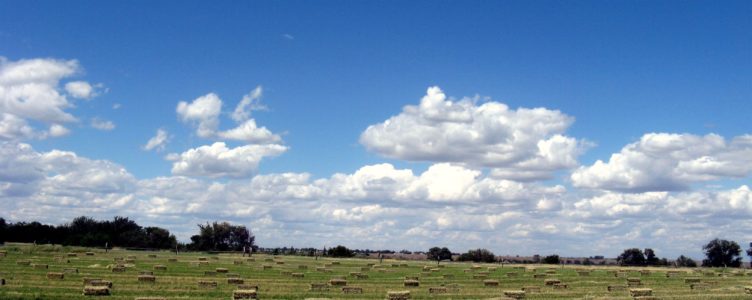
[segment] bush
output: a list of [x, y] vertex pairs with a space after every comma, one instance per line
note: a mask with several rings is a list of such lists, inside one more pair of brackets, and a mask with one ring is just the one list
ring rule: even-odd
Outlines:
[[542, 263], [547, 264], [559, 264], [560, 262], [560, 258], [559, 256], [554, 254], [555, 255], [550, 255], [543, 258]]
[[470, 250], [466, 253], [461, 254], [458, 258], [458, 261], [488, 262], [489, 263], [495, 262], [495, 257], [494, 253], [486, 249], [478, 249], [474, 250]]
[[354, 252], [346, 247], [341, 245], [338, 245], [337, 247], [331, 248], [327, 251], [327, 255], [333, 257], [352, 257], [354, 256]]

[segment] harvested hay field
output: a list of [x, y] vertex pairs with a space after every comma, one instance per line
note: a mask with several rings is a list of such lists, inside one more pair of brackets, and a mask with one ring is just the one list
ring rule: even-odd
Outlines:
[[[251, 259], [229, 254], [183, 253], [176, 255], [170, 252], [153, 253], [121, 250], [104, 251], [81, 248], [40, 245], [8, 244], [2, 248], [4, 255], [0, 260], [0, 277], [6, 284], [0, 284], [0, 299], [53, 299], [110, 299], [114, 300], [153, 299], [241, 299], [317, 299], [491, 299], [496, 298], [519, 299], [630, 299], [634, 297], [654, 297], [660, 299], [750, 299], [752, 292], [752, 276], [738, 276], [740, 270], [601, 267], [566, 266], [553, 269], [540, 265], [506, 265], [448, 262], [437, 267], [435, 262], [384, 260], [382, 264], [376, 260], [291, 256], [279, 257], [257, 254]], [[68, 253], [79, 253], [73, 260], [59, 260]], [[285, 261], [269, 269], [261, 267], [270, 262]], [[154, 278], [155, 282], [138, 280], [141, 276]], [[123, 272], [111, 272], [122, 262]], [[46, 264], [46, 269], [33, 267]], [[125, 258], [132, 260], [132, 264], [125, 263]], [[57, 274], [64, 274], [62, 279], [57, 279]], [[484, 274], [484, 279], [473, 277]], [[96, 255], [83, 255], [89, 251]], [[87, 296], [83, 294], [108, 296]], [[200, 261], [206, 264], [193, 264]]]

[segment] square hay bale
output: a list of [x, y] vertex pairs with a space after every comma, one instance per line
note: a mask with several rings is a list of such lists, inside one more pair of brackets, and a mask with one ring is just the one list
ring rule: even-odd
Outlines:
[[32, 265], [34, 269], [48, 269], [48, 265], [46, 264], [34, 264]]
[[67, 255], [66, 253], [67, 257], [76, 257], [78, 256], [77, 253], [67, 253]]
[[208, 258], [206, 257], [200, 257], [199, 256], [198, 261], [208, 261]]
[[148, 258], [157, 258], [157, 255], [155, 254], [150, 254], [149, 253]]
[[481, 266], [478, 265], [474, 265], [470, 267], [472, 268], [470, 269], [477, 270], [481, 269]]
[[609, 285], [607, 288], [609, 292], [618, 291], [623, 291], [627, 290], [627, 286], [625, 285]]
[[62, 271], [65, 273], [74, 274], [78, 274], [79, 272], [80, 271], [76, 268], [66, 268]]
[[668, 271], [665, 276], [668, 278], [675, 277], [679, 275], [679, 272], [677, 271]]
[[198, 281], [197, 286], [198, 284], [198, 288], [204, 288], [202, 289], [211, 288], [217, 288], [218, 284], [216, 281], [205, 281], [201, 280], [203, 281]]
[[428, 271], [432, 268], [429, 266], [423, 266], [422, 270], [424, 271]]
[[234, 300], [241, 299], [258, 299], [257, 294], [257, 290], [253, 289], [250, 289], [246, 290], [235, 290], [233, 293], [233, 298]]
[[154, 271], [139, 271], [139, 275], [154, 275], [153, 272]]
[[429, 272], [435, 272], [433, 273], [438, 272], [442, 269], [438, 268], [433, 268], [429, 270], [431, 271]]
[[507, 275], [505, 276], [510, 277], [518, 277], [519, 273], [515, 272], [509, 272], [505, 274]]
[[418, 276], [405, 276], [405, 280], [412, 280], [419, 281], [420, 279], [420, 277]]
[[233, 278], [227, 278], [227, 283], [230, 284], [244, 284], [244, 279], [235, 277]]
[[224, 268], [217, 268], [215, 269], [216, 273], [228, 273], [229, 271], [228, 269]]
[[509, 291], [505, 291], [503, 292], [504, 296], [514, 299], [524, 299], [526, 295], [526, 291], [510, 290]]
[[487, 279], [483, 281], [484, 286], [489, 287], [497, 287], [499, 286], [499, 282], [500, 281], [491, 279]]
[[541, 288], [537, 286], [526, 286], [521, 289], [527, 293], [537, 293], [541, 291]]
[[298, 269], [301, 270], [307, 270], [308, 268], [308, 266], [306, 265], [298, 265]]
[[489, 272], [485, 271], [481, 271], [483, 272], [477, 272], [477, 274], [482, 275], [489, 275]]
[[112, 281], [102, 280], [95, 280], [86, 285], [93, 286], [104, 286], [110, 288], [112, 288], [113, 284]]
[[553, 286], [553, 285], [561, 283], [561, 281], [557, 279], [547, 279], [544, 281], [545, 285], [549, 286]]
[[270, 265], [262, 265], [262, 269], [265, 270], [273, 269], [272, 268], [272, 266]]
[[87, 277], [83, 278], [83, 285], [91, 285], [91, 282], [97, 281], [101, 281], [103, 279], [97, 278], [85, 278]]
[[329, 290], [329, 286], [325, 283], [312, 283], [311, 282], [309, 291], [327, 291]]
[[533, 278], [537, 279], [544, 278], [548, 277], [547, 276], [547, 274], [535, 274], [534, 273]]
[[748, 294], [752, 294], [752, 286], [745, 286], [745, 293]]
[[46, 275], [47, 279], [62, 280], [64, 279], [64, 273], [60, 272], [48, 272]]
[[408, 279], [410, 280], [404, 280], [404, 286], [407, 287], [419, 287], [420, 283], [418, 280]]
[[153, 283], [156, 281], [156, 277], [152, 275], [138, 275], [137, 279], [139, 283], [140, 282], [144, 282]]
[[167, 266], [163, 265], [154, 265], [153, 268], [154, 270], [161, 271], [165, 271], [167, 270]]
[[475, 279], [483, 279], [487, 278], [487, 275], [479, 274], [474, 274], [472, 278]]
[[347, 280], [339, 278], [334, 278], [329, 280], [329, 284], [332, 286], [346, 286], [347, 284]]
[[126, 272], [126, 267], [124, 266], [113, 266], [111, 269], [112, 272], [115, 273], [121, 273]]
[[429, 294], [443, 294], [448, 293], [448, 289], [445, 287], [429, 287]]
[[362, 288], [360, 287], [345, 286], [347, 287], [341, 287], [342, 293], [347, 294], [362, 294], [363, 292]]
[[276, 261], [275, 263], [278, 265], [283, 265], [286, 263], [283, 261]]
[[706, 290], [710, 288], [710, 285], [702, 283], [693, 283], [689, 285], [691, 290]]
[[701, 279], [697, 277], [692, 277], [690, 278], [685, 278], [684, 282], [686, 283], [684, 284], [700, 283], [701, 281]]
[[93, 256], [96, 254], [93, 252], [85, 252], [85, 255], [88, 256]]
[[459, 292], [460, 288], [460, 285], [456, 283], [452, 283], [448, 284], [441, 284], [441, 286], [447, 288], [448, 291], [451, 292]]
[[358, 275], [359, 274], [363, 274], [359, 272], [349, 272], [349, 276], [352, 277], [354, 277]]
[[632, 297], [651, 296], [652, 296], [652, 289], [648, 288], [636, 288], [632, 289], [629, 289], [630, 294]]
[[105, 296], [110, 295], [110, 290], [108, 287], [104, 286], [85, 286], [83, 289], [83, 295], [90, 296]]
[[444, 274], [441, 276], [445, 279], [452, 279], [454, 278], [454, 274]]
[[407, 291], [387, 291], [387, 300], [409, 300], [410, 298], [410, 292], [409, 290]]
[[567, 289], [569, 285], [561, 283], [558, 283], [553, 285], [554, 289]]
[[305, 277], [304, 273], [293, 273], [290, 275], [294, 278], [303, 278]]
[[366, 274], [358, 274], [357, 276], [356, 274], [356, 279], [367, 279], [370, 277]]
[[318, 272], [325, 272], [326, 270], [326, 268], [324, 267], [317, 267], [314, 269]]

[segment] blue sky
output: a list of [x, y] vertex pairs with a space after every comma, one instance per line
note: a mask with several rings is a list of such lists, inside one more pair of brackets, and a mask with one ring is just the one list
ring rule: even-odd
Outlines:
[[[55, 223], [79, 214], [107, 217], [126, 213], [145, 223], [156, 222], [187, 237], [196, 221], [223, 219], [254, 225], [265, 245], [289, 245], [276, 234], [293, 235], [305, 228], [316, 233], [301, 241], [314, 246], [342, 243], [362, 248], [386, 245], [338, 236], [331, 228], [344, 228], [355, 236], [372, 229], [400, 248], [422, 249], [433, 244], [450, 244], [457, 250], [485, 245], [498, 253], [556, 252], [573, 255], [615, 255], [619, 253], [582, 253], [587, 242], [659, 248], [667, 255], [698, 254], [701, 242], [724, 231], [743, 244], [752, 238], [748, 233], [729, 231], [752, 213], [752, 198], [744, 192], [752, 165], [747, 158], [752, 89], [752, 4], [744, 1], [471, 1], [350, 1], [188, 2], [7, 1], [0, 3], [0, 51], [6, 71], [36, 58], [50, 66], [75, 59], [71, 74], [50, 77], [50, 89], [59, 91], [69, 105], [61, 108], [78, 120], [64, 123], [14, 110], [10, 90], [17, 81], [6, 81], [0, 112], [25, 120], [35, 134], [3, 134], [5, 147], [30, 144], [30, 155], [50, 156], [55, 149], [76, 154], [80, 168], [119, 168], [130, 176], [120, 187], [103, 190], [94, 182], [76, 186], [84, 194], [44, 197], [5, 163], [5, 189], [0, 202], [10, 220], [35, 218]], [[527, 133], [547, 127], [514, 143], [467, 142], [465, 134], [501, 116], [475, 117], [470, 129], [444, 122], [452, 108], [475, 114], [484, 103], [503, 103], [514, 113], [519, 108], [545, 108], [541, 116], [519, 115], [513, 128]], [[289, 195], [267, 185], [268, 193], [233, 199], [248, 182], [285, 174], [308, 174], [301, 192]], [[224, 152], [253, 144], [261, 146], [232, 155], [251, 155], [253, 163], [211, 165], [203, 160], [217, 152], [196, 158], [189, 151], [225, 142]], [[334, 173], [354, 177], [364, 167], [387, 163], [397, 171], [364, 169], [372, 180], [426, 185], [420, 193], [414, 188], [379, 187], [380, 194], [367, 187], [368, 181], [339, 182]], [[211, 92], [221, 99], [221, 112], [216, 116], [187, 117], [176, 109], [182, 100], [187, 105]], [[279, 138], [253, 141], [227, 138], [229, 131], [249, 119]], [[703, 233], [678, 231], [691, 235], [671, 242], [650, 232], [687, 226], [694, 215], [702, 215]], [[250, 117], [238, 121], [231, 118], [238, 102], [259, 86], [262, 91], [257, 99], [266, 109], [249, 111]], [[408, 114], [405, 105], [418, 106], [434, 85], [449, 109]], [[432, 177], [405, 179], [398, 170], [410, 170], [416, 178], [434, 168], [461, 175], [461, 168], [480, 185], [462, 186], [459, 178]], [[150, 186], [161, 179], [221, 189], [197, 195]], [[554, 141], [556, 135], [572, 148], [552, 154], [549, 160], [525, 156], [541, 150], [536, 141]], [[147, 207], [190, 207], [192, 199], [228, 201], [218, 207], [170, 213]], [[55, 195], [45, 184], [66, 172], [52, 162], [32, 186]], [[634, 232], [657, 210], [689, 209]], [[108, 198], [129, 199], [120, 206], [89, 210], [82, 204]], [[82, 80], [94, 88], [86, 97], [77, 97], [64, 84]], [[159, 150], [143, 148], [160, 128], [170, 137]], [[702, 198], [724, 202], [728, 210], [703, 213]], [[532, 220], [554, 220], [540, 226], [586, 228], [581, 231], [538, 230]], [[218, 123], [209, 134], [199, 135], [200, 119]], [[460, 194], [431, 190], [431, 186], [449, 185], [465, 192]], [[477, 219], [489, 228], [477, 230], [457, 225]], [[302, 200], [312, 212], [302, 215], [290, 211]], [[251, 208], [245, 215], [222, 209], [240, 204]], [[92, 121], [110, 122], [114, 128], [103, 130], [92, 127]], [[524, 185], [517, 198], [508, 196], [512, 184]], [[526, 246], [509, 246], [485, 236], [520, 242]], [[453, 235], [477, 236], [479, 242], [446, 238]], [[30, 185], [25, 193], [10, 193], [19, 182]], [[52, 123], [68, 128], [65, 133], [51, 134]], [[394, 116], [399, 128], [378, 127]], [[608, 161], [615, 152], [633, 159]], [[424, 131], [438, 128], [447, 136], [433, 136]], [[485, 142], [504, 136], [480, 133]], [[440, 220], [454, 210], [460, 220]], [[416, 207], [427, 210], [426, 217], [412, 214]], [[482, 153], [455, 156], [455, 149]], [[498, 195], [485, 190], [493, 179]], [[65, 214], [52, 216], [45, 212], [62, 208]], [[332, 222], [310, 226], [323, 216]], [[512, 155], [513, 159], [488, 158], [500, 154]], [[471, 207], [486, 207], [486, 216]], [[332, 192], [345, 185], [351, 192]], [[655, 144], [673, 146], [658, 151]], [[598, 159], [610, 168], [598, 168]], [[394, 199], [410, 199], [409, 205]]]

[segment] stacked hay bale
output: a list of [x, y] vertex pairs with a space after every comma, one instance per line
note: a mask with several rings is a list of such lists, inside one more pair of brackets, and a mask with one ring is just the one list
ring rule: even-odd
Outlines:
[[139, 283], [140, 282], [153, 283], [156, 281], [156, 277], [153, 275], [138, 275], [137, 279]]
[[361, 287], [345, 286], [347, 287], [342, 287], [342, 293], [347, 294], [362, 294], [363, 292], [362, 288]]
[[635, 288], [629, 290], [631, 296], [634, 297], [639, 297], [652, 296], [652, 289], [646, 288]]
[[404, 281], [404, 286], [407, 287], [418, 287], [420, 286], [420, 282], [418, 280], [414, 279], [407, 279], [405, 280]]
[[64, 273], [58, 272], [48, 272], [46, 275], [47, 279], [59, 280], [63, 280], [64, 278]]
[[429, 290], [429, 294], [443, 294], [448, 292], [448, 289], [445, 287], [430, 287]]
[[548, 286], [552, 286], [556, 284], [560, 284], [561, 282], [560, 280], [556, 279], [547, 279], [543, 282]]
[[198, 281], [198, 288], [207, 289], [207, 288], [211, 288], [212, 289], [217, 288], [218, 284], [216, 281], [209, 281], [201, 280], [203, 281]]
[[642, 284], [640, 278], [627, 278], [627, 283], [628, 287], [634, 287], [641, 286]]
[[166, 271], [167, 269], [168, 268], [164, 265], [154, 265], [153, 268], [154, 270], [161, 271]]
[[235, 277], [231, 277], [233, 278], [227, 278], [227, 283], [230, 284], [244, 284], [244, 279]]
[[499, 282], [500, 281], [491, 279], [487, 279], [483, 281], [484, 286], [489, 287], [497, 287], [499, 286]]
[[294, 278], [299, 278], [297, 279], [303, 278], [305, 277], [304, 273], [293, 273], [290, 275]]
[[388, 291], [387, 294], [387, 300], [409, 300], [410, 298], [410, 291]]
[[242, 290], [238, 289], [240, 290], [235, 290], [233, 293], [233, 299], [237, 300], [240, 299], [258, 299], [257, 292], [258, 291], [254, 289]]
[[526, 295], [526, 292], [524, 291], [510, 290], [512, 291], [505, 291], [503, 292], [504, 296], [514, 299], [524, 299]]
[[311, 282], [309, 291], [328, 291], [329, 289], [329, 285], [325, 283], [312, 283]]
[[90, 296], [105, 296], [110, 295], [110, 288], [109, 288], [105, 286], [85, 286], [83, 289], [83, 295]]
[[333, 278], [329, 280], [329, 284], [332, 286], [346, 286], [347, 284], [347, 280], [340, 278]]

